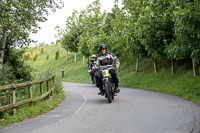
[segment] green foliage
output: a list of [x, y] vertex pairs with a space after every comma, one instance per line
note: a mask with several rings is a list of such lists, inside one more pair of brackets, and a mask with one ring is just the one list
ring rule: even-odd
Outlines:
[[[5, 74], [5, 77], [3, 76], [4, 80], [1, 81], [10, 81], [7, 83], [12, 83], [11, 81], [15, 82], [13, 83], [18, 82], [16, 83], [21, 82], [28, 81], [32, 79], [32, 73], [33, 69], [24, 61], [27, 61], [28, 59], [28, 57], [24, 58], [24, 50], [12, 48], [13, 49], [7, 49], [4, 60], [6, 68], [5, 69], [3, 68], [4, 70], [6, 70], [1, 72]], [[8, 75], [8, 78], [5, 78], [7, 77], [6, 75]]]
[[37, 54], [36, 54], [33, 59], [33, 61], [36, 61], [37, 59]]
[[35, 33], [39, 27], [39, 23], [37, 22], [43, 22], [47, 20], [47, 15], [48, 15], [50, 11], [54, 11], [58, 8], [62, 8], [62, 0], [45, 0], [47, 1], [41, 0], [36, 0], [32, 1], [26, 0], [20, 1], [22, 0], [17, 0], [13, 1], [1, 1], [0, 4], [0, 10], [1, 8], [0, 17], [0, 33], [7, 31], [9, 31], [9, 36], [11, 36], [15, 38], [18, 38], [16, 39], [22, 43], [17, 43], [13, 46], [17, 45], [20, 46], [27, 45], [27, 42], [31, 42], [28, 38], [30, 33]]
[[46, 58], [48, 61], [49, 57], [49, 54], [47, 54]]
[[32, 1], [26, 0], [14, 0], [9, 1], [5, 0], [0, 2], [0, 7], [1, 11], [0, 14], [0, 53], [1, 53], [0, 57], [2, 61], [0, 63], [0, 72], [2, 69], [4, 56], [4, 52], [6, 47], [15, 47], [17, 46], [23, 48], [21, 47], [27, 46], [32, 42], [34, 41], [29, 38], [29, 37], [31, 33], [36, 33], [39, 28], [39, 22], [43, 22], [47, 20], [47, 17], [51, 10], [52, 11], [56, 11], [56, 9], [61, 8], [63, 4], [63, 0], [36, 0]]
[[81, 32], [78, 25], [79, 25], [79, 22], [77, 14], [78, 14], [77, 11], [74, 10], [72, 13], [72, 16], [68, 17], [66, 23], [66, 29], [67, 33], [65, 34], [64, 35], [62, 39], [64, 39], [61, 42], [61, 43], [65, 49], [70, 51], [73, 52], [77, 52], [78, 50], [79, 37], [81, 33]]
[[11, 66], [10, 67], [8, 63], [5, 63], [3, 67], [3, 69], [0, 73], [0, 86], [8, 84], [15, 82], [16, 82], [15, 79], [16, 81], [16, 77], [13, 70]]
[[59, 56], [59, 51], [57, 50], [55, 54], [55, 60], [58, 60]]
[[180, 49], [184, 49], [181, 51], [187, 51], [183, 53], [187, 53], [187, 56], [183, 56], [186, 54], [183, 54], [182, 58], [187, 58], [191, 57], [195, 59], [198, 63], [199, 61], [199, 56], [200, 42], [199, 44], [200, 38], [200, 33], [199, 35], [200, 29], [200, 12], [199, 14], [200, 9], [199, 5], [199, 1], [195, 0], [194, 2], [187, 1], [181, 2], [176, 1], [176, 3], [174, 2], [171, 4], [176, 4], [176, 7], [173, 13], [173, 15], [172, 19], [174, 22], [175, 23], [174, 28], [175, 32], [174, 35], [176, 39], [174, 42]]
[[44, 48], [41, 49], [41, 54], [43, 54], [44, 50]]

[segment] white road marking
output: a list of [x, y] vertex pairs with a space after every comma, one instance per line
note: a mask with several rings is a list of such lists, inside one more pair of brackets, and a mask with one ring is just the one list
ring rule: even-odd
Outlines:
[[79, 93], [82, 97], [83, 97], [84, 101], [80, 107], [76, 110], [74, 114], [77, 114], [84, 106], [87, 101], [87, 100], [84, 95], [83, 95]]
[[[81, 94], [81, 96], [84, 100], [84, 101], [81, 105], [74, 113], [69, 116], [70, 117], [71, 117], [77, 114], [84, 106], [87, 101], [86, 97], [78, 92], [75, 93], [78, 93], [80, 96]], [[65, 119], [66, 118], [62, 119], [58, 122], [63, 122]]]

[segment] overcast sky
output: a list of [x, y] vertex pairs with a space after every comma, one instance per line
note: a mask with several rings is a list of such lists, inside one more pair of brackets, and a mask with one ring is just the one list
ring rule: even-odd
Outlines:
[[[65, 28], [66, 17], [71, 16], [73, 10], [75, 10], [79, 11], [84, 9], [90, 4], [94, 1], [92, 0], [63, 0], [64, 2], [64, 6], [62, 9], [58, 9], [55, 13], [51, 13], [49, 16], [47, 21], [43, 23], [40, 24], [41, 28], [38, 32], [37, 34], [33, 34], [32, 33], [31, 38], [37, 41], [40, 43], [45, 41], [45, 43], [51, 43], [52, 41], [55, 42], [55, 39], [54, 34], [56, 34], [56, 32], [54, 28], [55, 27], [58, 25], [63, 29]], [[111, 9], [114, 5], [114, 0], [100, 0], [101, 6], [102, 11], [106, 10], [107, 11], [111, 11]]]

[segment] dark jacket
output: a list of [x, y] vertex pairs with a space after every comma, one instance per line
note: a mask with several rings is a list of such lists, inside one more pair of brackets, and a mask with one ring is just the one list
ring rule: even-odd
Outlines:
[[88, 70], [91, 70], [93, 66], [94, 66], [96, 61], [90, 60], [88, 64]]

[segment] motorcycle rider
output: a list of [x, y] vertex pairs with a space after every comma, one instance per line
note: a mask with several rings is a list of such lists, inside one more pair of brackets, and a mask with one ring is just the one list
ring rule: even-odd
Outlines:
[[[103, 66], [105, 65], [109, 66], [109, 74], [110, 72], [112, 79], [113, 77], [113, 81], [115, 85], [115, 90], [113, 90], [117, 93], [121, 92], [120, 91], [119, 86], [118, 87], [119, 81], [113, 65], [114, 61], [116, 63], [116, 67], [119, 68], [120, 64], [119, 60], [116, 55], [110, 52], [107, 52], [107, 48], [105, 44], [100, 44], [98, 49], [99, 49], [100, 54], [97, 58], [97, 61], [95, 63], [94, 70], [99, 68], [99, 66]], [[104, 94], [103, 90], [102, 77], [101, 71], [98, 71], [95, 76], [96, 78], [97, 87], [98, 87], [100, 91], [99, 95], [103, 95]]]
[[90, 73], [92, 84], [93, 86], [95, 83], [95, 78], [94, 80], [95, 76], [95, 71], [92, 71], [92, 67], [94, 66], [96, 59], [96, 55], [93, 54], [91, 57], [91, 59], [88, 64], [88, 72]]

